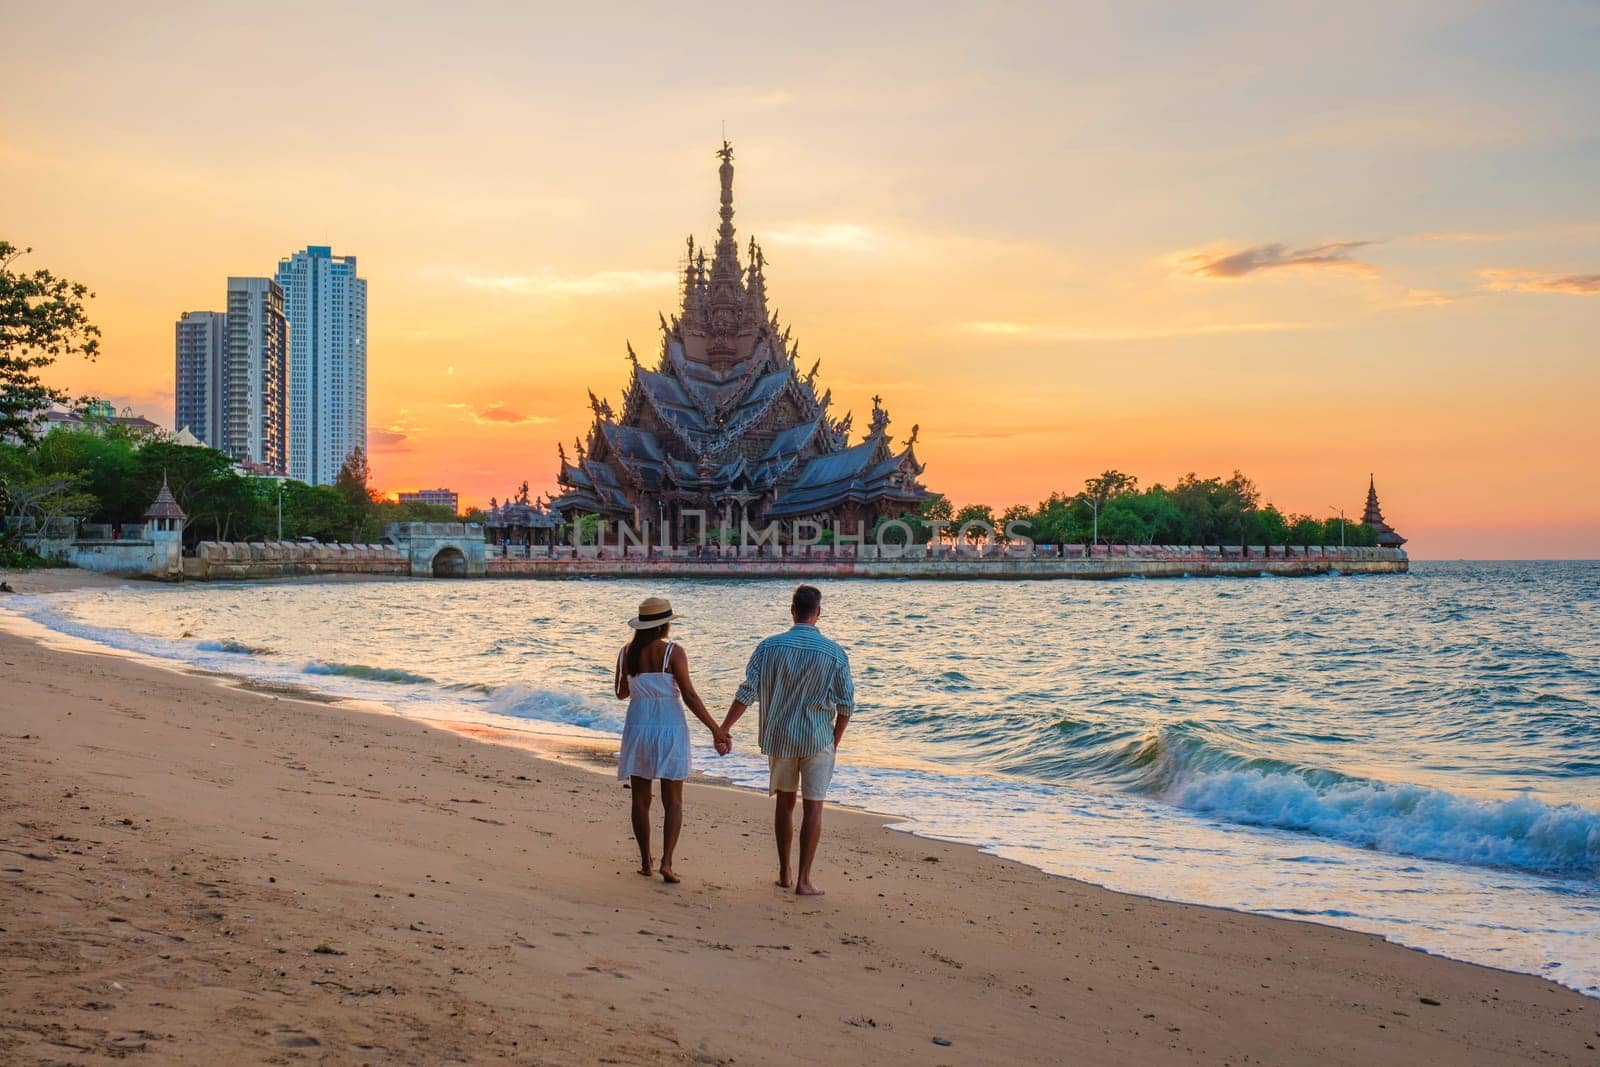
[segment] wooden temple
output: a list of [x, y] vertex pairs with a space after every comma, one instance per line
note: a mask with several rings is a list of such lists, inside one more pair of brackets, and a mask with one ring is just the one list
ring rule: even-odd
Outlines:
[[1375, 488], [1375, 477], [1369, 475], [1369, 488], [1362, 522], [1376, 533], [1378, 546], [1385, 548], [1398, 548], [1404, 545], [1408, 539], [1399, 534], [1383, 518]]
[[890, 417], [877, 396], [863, 437], [851, 444], [852, 414], [833, 415], [831, 391], [818, 391], [819, 360], [801, 374], [798, 343], [768, 308], [764, 253], [752, 238], [742, 264], [733, 226], [733, 151], [725, 140], [720, 151], [721, 221], [711, 262], [690, 236], [678, 313], [661, 319], [660, 354], [652, 367], [643, 365], [630, 344], [626, 355], [632, 367], [619, 410], [590, 391], [594, 420], [585, 440], [577, 440], [572, 456], [560, 445], [559, 493], [549, 504], [569, 520], [583, 513], [666, 530], [677, 544], [710, 530], [806, 519], [854, 533], [858, 523], [869, 533], [878, 520], [914, 513], [928, 494], [918, 480], [924, 468], [914, 455], [917, 426], [898, 448], [888, 432]]

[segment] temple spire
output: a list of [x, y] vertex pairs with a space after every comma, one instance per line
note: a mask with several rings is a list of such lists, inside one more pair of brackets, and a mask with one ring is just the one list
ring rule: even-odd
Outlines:
[[1400, 535], [1384, 520], [1375, 487], [1375, 477], [1369, 473], [1369, 487], [1362, 522], [1376, 533], [1378, 544], [1382, 547], [1397, 548], [1405, 544], [1407, 539]]
[[740, 266], [733, 222], [733, 150], [725, 139], [717, 154], [720, 158], [720, 223], [714, 255], [705, 289], [705, 305], [707, 317], [707, 354], [713, 366], [726, 366], [739, 358], [736, 338], [743, 326], [742, 318], [746, 300], [744, 272]]
[[721, 190], [720, 195], [720, 223], [716, 248], [716, 263], [721, 264], [725, 258], [737, 269], [737, 247], [733, 222], [733, 184], [734, 168], [732, 163], [733, 153], [730, 143], [725, 139], [717, 154], [722, 161], [719, 170]]

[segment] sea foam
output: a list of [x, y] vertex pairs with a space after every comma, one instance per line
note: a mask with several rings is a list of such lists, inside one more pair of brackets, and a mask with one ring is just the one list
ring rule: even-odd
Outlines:
[[1600, 813], [1571, 804], [1548, 804], [1529, 796], [1504, 799], [1472, 798], [1429, 787], [1351, 779], [1316, 784], [1301, 773], [1242, 770], [1181, 775], [1159, 794], [1160, 799], [1177, 806], [1236, 823], [1312, 834], [1359, 847], [1420, 858], [1586, 878], [1600, 877]]

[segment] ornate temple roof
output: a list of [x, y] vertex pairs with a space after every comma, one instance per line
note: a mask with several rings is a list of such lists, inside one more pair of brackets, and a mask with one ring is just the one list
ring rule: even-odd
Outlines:
[[823, 513], [844, 503], [877, 503], [900, 511], [913, 509], [927, 494], [916, 480], [922, 471], [909, 442], [897, 451], [887, 431], [890, 417], [875, 397], [872, 427], [859, 443], [850, 445], [851, 415], [833, 416], [831, 392], [817, 390], [818, 360], [803, 375], [798, 368], [799, 346], [767, 306], [764, 251], [752, 238], [742, 263], [733, 225], [733, 151], [726, 141], [719, 152], [720, 223], [712, 261], [690, 236], [681, 272], [680, 303], [676, 315], [660, 317], [661, 349], [654, 366], [644, 366], [629, 344], [630, 375], [618, 409], [590, 392], [594, 421], [586, 441], [576, 441], [574, 458], [561, 448], [558, 480], [564, 492], [551, 505], [564, 512], [585, 511], [632, 516], [642, 496], [709, 503], [759, 500], [770, 517]]
[[162, 485], [156, 497], [143, 516], [146, 520], [157, 519], [169, 519], [182, 521], [186, 518], [186, 514], [178, 504], [170, 489], [166, 476], [164, 475]]
[[555, 528], [564, 524], [560, 514], [537, 503], [521, 500], [509, 500], [492, 506], [487, 514], [484, 525], [491, 529], [528, 528]]
[[1384, 520], [1375, 489], [1375, 478], [1369, 474], [1369, 486], [1362, 523], [1376, 531], [1379, 546], [1397, 548], [1405, 544], [1407, 539], [1399, 534]]

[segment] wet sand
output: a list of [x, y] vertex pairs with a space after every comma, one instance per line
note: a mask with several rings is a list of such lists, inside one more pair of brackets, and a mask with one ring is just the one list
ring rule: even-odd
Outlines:
[[[749, 792], [691, 782], [677, 887], [638, 876], [623, 788], [579, 764], [381, 713], [246, 690], [112, 656], [66, 651], [0, 632], [0, 1061], [193, 1063], [918, 1063], [1075, 1062], [1600, 1063], [1600, 1004], [1540, 979], [1439, 959], [1343, 930], [1120, 895], [980, 854], [884, 829], [882, 817], [832, 810], [816, 875], [827, 897], [801, 900], [772, 886], [769, 802]], [[22, 592], [70, 587], [86, 580], [78, 571], [0, 575]]]

